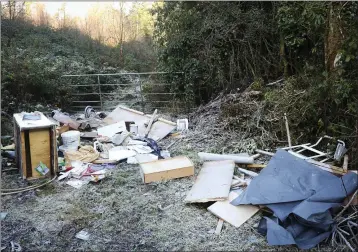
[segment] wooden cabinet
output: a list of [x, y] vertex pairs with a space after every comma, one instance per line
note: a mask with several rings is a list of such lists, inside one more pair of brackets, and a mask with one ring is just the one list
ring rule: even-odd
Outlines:
[[[16, 162], [24, 179], [34, 179], [46, 177], [54, 177], [58, 169], [58, 164], [57, 149], [55, 125], [45, 116], [40, 112], [41, 118], [40, 120], [23, 120], [23, 114], [19, 113], [20, 114], [14, 114], [14, 134], [16, 149]], [[50, 171], [43, 175], [35, 169], [40, 165], [41, 161]]]

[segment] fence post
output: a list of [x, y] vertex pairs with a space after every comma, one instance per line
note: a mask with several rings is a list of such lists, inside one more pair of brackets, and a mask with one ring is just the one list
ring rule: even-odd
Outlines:
[[140, 92], [142, 107], [142, 112], [145, 113], [144, 109], [145, 111], [144, 100], [143, 95], [142, 91], [143, 93], [142, 87], [142, 83], [141, 78], [139, 73], [138, 75], [140, 88]]
[[102, 95], [101, 92], [100, 79], [100, 75], [97, 75], [98, 79], [98, 89], [100, 97], [101, 110], [103, 111]]

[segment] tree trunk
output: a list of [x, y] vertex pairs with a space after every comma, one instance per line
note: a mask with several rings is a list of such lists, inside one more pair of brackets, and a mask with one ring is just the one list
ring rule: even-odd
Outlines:
[[285, 50], [285, 46], [284, 39], [282, 34], [280, 34], [280, 54], [283, 65], [283, 70], [285, 78], [286, 77], [288, 77], [288, 63], [286, 54]]
[[325, 62], [326, 70], [329, 76], [334, 70], [334, 61], [338, 52], [341, 48], [344, 38], [340, 20], [338, 14], [341, 8], [342, 4], [341, 2], [329, 2], [329, 12], [327, 18], [327, 26], [325, 40]]
[[327, 86], [323, 94], [327, 98], [323, 103], [324, 112], [323, 113], [323, 118], [326, 134], [328, 134], [328, 128], [330, 124], [330, 120], [331, 114], [330, 106], [332, 103], [329, 93], [330, 94], [334, 80], [335, 76], [335, 69], [334, 62], [337, 55], [342, 46], [344, 39], [343, 27], [339, 17], [339, 14], [342, 7], [342, 2], [330, 2], [328, 10], [327, 20], [326, 25], [327, 23], [325, 38], [324, 43], [325, 68], [327, 73], [326, 78]]

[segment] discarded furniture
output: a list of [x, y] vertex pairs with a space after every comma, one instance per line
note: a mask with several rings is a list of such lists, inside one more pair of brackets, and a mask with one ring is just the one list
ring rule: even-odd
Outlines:
[[[306, 157], [298, 153], [292, 151], [288, 151], [288, 152], [297, 157], [305, 160], [309, 163], [313, 164], [317, 167], [321, 169], [338, 175], [342, 175], [346, 173], [347, 171], [342, 168], [325, 163], [317, 161], [314, 160]], [[266, 155], [270, 156], [274, 156], [274, 153], [257, 149], [256, 148], [255, 152]], [[284, 150], [289, 148], [290, 147], [284, 147], [286, 148], [281, 148]], [[298, 146], [292, 146], [291, 148], [294, 148]], [[310, 144], [306, 144], [304, 145], [308, 145]]]
[[[313, 148], [317, 146], [323, 141], [321, 140], [326, 139], [333, 140], [333, 138], [329, 136], [325, 135], [326, 136], [321, 137], [316, 143], [311, 145], [308, 143], [300, 145], [292, 146], [283, 148], [292, 154], [304, 159], [316, 159], [316, 160], [321, 162], [325, 162], [333, 158], [334, 160], [339, 161], [340, 161], [343, 156], [347, 151], [345, 144], [342, 140], [337, 140], [337, 146], [335, 152], [332, 157], [329, 153], [327, 153]], [[311, 155], [305, 154], [306, 155], [301, 154], [304, 152], [308, 153], [312, 153]], [[322, 160], [318, 160], [319, 158], [323, 158]]]
[[[23, 120], [23, 113], [13, 114], [14, 124], [14, 136], [16, 148], [16, 162], [24, 179], [34, 179], [49, 176], [53, 177], [57, 171], [58, 167], [56, 132], [56, 126], [44, 115], [40, 113], [40, 120]], [[37, 171], [36, 169], [42, 162], [50, 171], [44, 175]]]
[[178, 156], [178, 157], [159, 160], [157, 161], [142, 163], [140, 164], [141, 170], [141, 175], [144, 183], [148, 183], [152, 182], [172, 179], [177, 178], [185, 177], [194, 175], [194, 166], [191, 160], [184, 156]]

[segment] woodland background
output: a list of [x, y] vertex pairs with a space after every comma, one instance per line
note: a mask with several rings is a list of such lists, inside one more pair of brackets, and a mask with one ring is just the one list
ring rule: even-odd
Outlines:
[[[358, 2], [173, 2], [135, 3], [126, 12], [124, 1], [115, 6], [111, 3], [100, 3], [93, 7], [83, 19], [74, 18], [66, 14], [66, 2], [53, 17], [47, 14], [43, 3], [33, 3], [9, 1], [1, 4], [2, 17], [1, 24], [1, 71], [2, 111], [9, 114], [21, 110], [30, 110], [34, 105], [54, 106], [68, 103], [70, 98], [68, 85], [60, 81], [60, 75], [74, 73], [114, 73], [120, 70], [141, 72], [150, 71], [185, 72], [183, 76], [168, 76], [167, 80], [173, 89], [184, 93], [182, 100], [199, 106], [207, 103], [222, 93], [241, 92], [248, 89], [262, 92], [260, 102], [265, 105], [262, 113], [271, 113], [281, 119], [284, 112], [288, 114], [294, 140], [301, 143], [306, 139], [328, 134], [346, 141], [357, 151], [358, 118]], [[242, 109], [234, 106], [227, 111], [229, 117], [240, 116]], [[267, 85], [278, 80], [277, 84]]]

